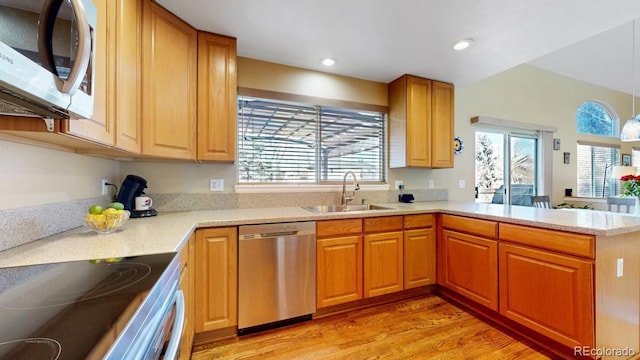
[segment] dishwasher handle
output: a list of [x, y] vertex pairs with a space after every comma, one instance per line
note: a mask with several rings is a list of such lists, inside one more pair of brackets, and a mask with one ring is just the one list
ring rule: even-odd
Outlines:
[[299, 234], [299, 232], [297, 231], [285, 231], [283, 232], [263, 233], [260, 234], [260, 237], [265, 238], [269, 238], [285, 236], [294, 236]]
[[255, 240], [295, 236], [315, 236], [316, 227], [315, 222], [309, 221], [311, 222], [287, 223], [282, 223], [259, 225], [247, 225], [239, 227], [239, 240]]

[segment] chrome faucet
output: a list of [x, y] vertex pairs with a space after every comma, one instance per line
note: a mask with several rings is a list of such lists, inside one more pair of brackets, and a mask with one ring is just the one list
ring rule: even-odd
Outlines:
[[[355, 191], [360, 189], [359, 184], [356, 183], [356, 175], [351, 171], [347, 171], [344, 176], [343, 180], [342, 189], [342, 204], [345, 208], [347, 207], [349, 202], [353, 200], [355, 197]], [[348, 175], [351, 175], [353, 179], [353, 191], [351, 191], [350, 195], [347, 195], [346, 188], [346, 182]]]

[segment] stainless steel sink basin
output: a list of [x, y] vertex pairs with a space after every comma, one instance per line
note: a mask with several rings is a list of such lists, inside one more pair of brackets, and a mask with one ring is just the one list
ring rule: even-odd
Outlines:
[[391, 209], [391, 208], [370, 204], [364, 204], [362, 205], [347, 205], [346, 207], [343, 205], [326, 205], [303, 207], [303, 208], [310, 211], [318, 213], [326, 213], [347, 212], [366, 211], [383, 210], [387, 210]]

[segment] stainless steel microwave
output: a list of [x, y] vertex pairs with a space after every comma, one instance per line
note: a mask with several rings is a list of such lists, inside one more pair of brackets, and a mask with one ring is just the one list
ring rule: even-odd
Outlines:
[[89, 118], [93, 115], [94, 93], [94, 75], [97, 10], [91, 0], [0, 0], [0, 114], [52, 118]]

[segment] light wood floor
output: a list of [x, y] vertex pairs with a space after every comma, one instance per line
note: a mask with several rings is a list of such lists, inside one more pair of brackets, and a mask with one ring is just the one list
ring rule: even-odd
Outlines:
[[518, 340], [487, 324], [435, 295], [422, 298], [412, 299], [327, 317], [284, 328], [211, 343], [194, 348], [192, 360], [213, 359], [407, 359], [551, 359], [550, 354], [544, 354], [523, 339]]

